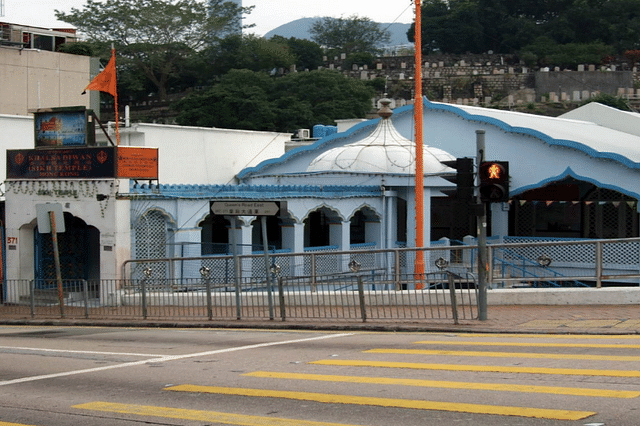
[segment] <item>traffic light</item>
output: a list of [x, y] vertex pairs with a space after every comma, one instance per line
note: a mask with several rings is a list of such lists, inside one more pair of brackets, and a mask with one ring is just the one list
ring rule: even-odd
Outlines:
[[473, 202], [475, 189], [474, 180], [474, 162], [473, 158], [457, 158], [456, 160], [446, 161], [442, 161], [443, 164], [455, 169], [457, 172], [455, 176], [445, 177], [445, 179], [456, 184], [456, 188], [442, 190], [443, 193], [462, 202], [469, 204]]
[[509, 165], [508, 161], [487, 161], [481, 163], [479, 169], [479, 176], [480, 188], [479, 190], [481, 201], [486, 202], [505, 202], [509, 200]]

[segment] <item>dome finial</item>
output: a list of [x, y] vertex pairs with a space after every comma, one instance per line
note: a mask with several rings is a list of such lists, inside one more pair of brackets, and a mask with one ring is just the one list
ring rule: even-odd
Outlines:
[[386, 97], [386, 92], [384, 95], [385, 97], [380, 100], [380, 105], [381, 103], [382, 107], [378, 112], [378, 115], [384, 119], [387, 119], [393, 115], [393, 112], [389, 106], [392, 102], [391, 100]]

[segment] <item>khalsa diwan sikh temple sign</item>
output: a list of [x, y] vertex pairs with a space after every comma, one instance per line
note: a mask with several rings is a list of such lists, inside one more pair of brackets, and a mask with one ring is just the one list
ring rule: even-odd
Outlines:
[[158, 179], [158, 149], [153, 148], [113, 146], [95, 147], [95, 130], [92, 112], [81, 107], [41, 109], [34, 111], [35, 149], [7, 150], [7, 179], [57, 179], [80, 178], [109, 178]]

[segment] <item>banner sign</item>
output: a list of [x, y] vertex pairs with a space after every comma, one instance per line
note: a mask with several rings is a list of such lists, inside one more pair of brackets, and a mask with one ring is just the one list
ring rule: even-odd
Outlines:
[[35, 148], [61, 148], [79, 146], [77, 147], [91, 146], [95, 145], [95, 132], [92, 112], [83, 107], [66, 107], [60, 108], [40, 109], [33, 111], [34, 115]]
[[145, 179], [158, 180], [158, 148], [131, 147], [119, 146], [117, 149], [117, 178]]
[[116, 147], [101, 147], [99, 148], [41, 149], [23, 150], [7, 150], [7, 179], [51, 179], [96, 178], [112, 178], [116, 177], [115, 170]]

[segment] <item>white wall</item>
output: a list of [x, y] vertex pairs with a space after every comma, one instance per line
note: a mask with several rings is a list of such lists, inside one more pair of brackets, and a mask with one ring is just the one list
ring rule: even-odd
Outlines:
[[[151, 124], [135, 124], [128, 128], [120, 128], [120, 145], [155, 147], [159, 148], [159, 183], [164, 184], [222, 184], [233, 183], [235, 175], [244, 168], [256, 165], [264, 160], [281, 156], [285, 151], [285, 142], [290, 141], [292, 135], [287, 133], [264, 132], [224, 129]], [[100, 131], [96, 136], [97, 141], [106, 141], [104, 134]], [[115, 142], [113, 124], [109, 122], [111, 139]]]
[[4, 182], [6, 178], [6, 149], [30, 149], [34, 148], [34, 125], [32, 116], [0, 115], [0, 171], [2, 178], [0, 181], [0, 199], [2, 199], [5, 191], [5, 187]]

